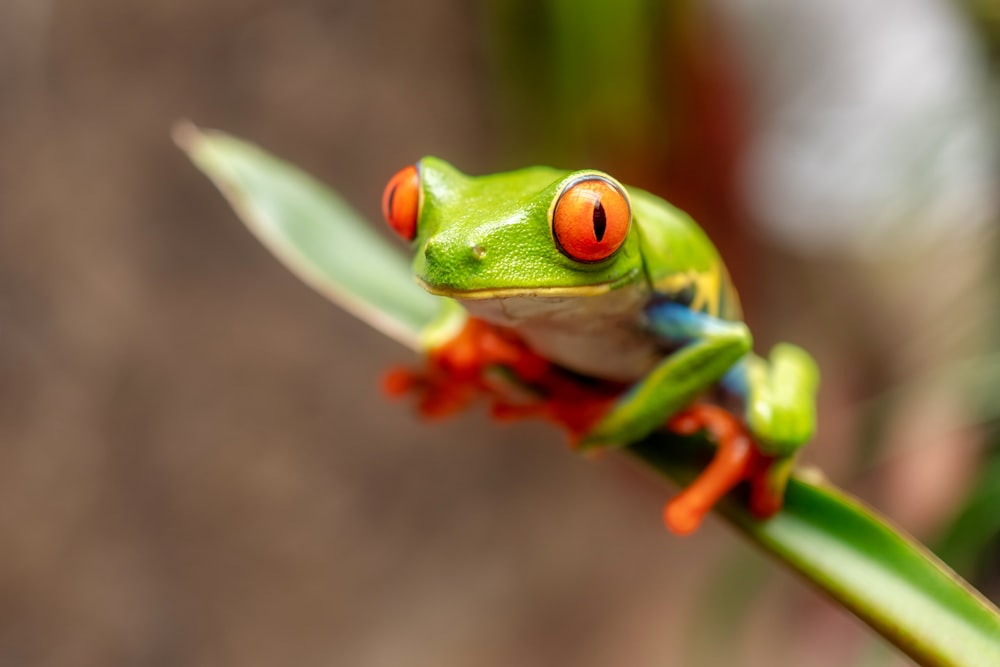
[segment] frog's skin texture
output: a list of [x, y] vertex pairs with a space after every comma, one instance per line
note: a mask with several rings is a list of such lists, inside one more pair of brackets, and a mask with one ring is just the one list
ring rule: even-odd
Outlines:
[[[719, 454], [700, 479], [667, 507], [666, 521], [675, 532], [691, 532], [718, 497], [744, 478], [751, 480], [754, 512], [764, 516], [778, 509], [794, 454], [814, 433], [818, 372], [807, 352], [788, 344], [777, 345], [766, 360], [752, 353], [752, 336], [742, 320], [738, 297], [715, 247], [690, 217], [661, 199], [594, 170], [563, 171], [541, 166], [480, 177], [466, 176], [442, 160], [428, 156], [395, 176], [386, 191], [382, 206], [391, 225], [412, 244], [415, 279], [430, 292], [459, 301], [473, 317], [463, 334], [430, 351], [438, 363], [437, 385], [483, 378], [486, 368], [500, 366], [541, 391], [548, 414], [569, 427], [584, 448], [618, 446], [639, 440], [664, 425], [680, 432], [709, 431], [719, 442]], [[711, 396], [737, 406], [737, 417], [695, 401]], [[410, 389], [419, 384], [396, 377], [396, 390]], [[567, 386], [602, 387], [581, 393]]]

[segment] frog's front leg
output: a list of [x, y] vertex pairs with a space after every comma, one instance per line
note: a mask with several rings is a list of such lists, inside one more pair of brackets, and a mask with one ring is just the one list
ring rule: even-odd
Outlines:
[[745, 323], [725, 320], [691, 310], [679, 304], [667, 302], [648, 307], [646, 314], [649, 330], [668, 346], [678, 347], [663, 359], [648, 375], [632, 386], [582, 439], [581, 447], [585, 449], [612, 446], [620, 446], [640, 440], [664, 425], [666, 421], [719, 381], [752, 347], [752, 337]]
[[689, 309], [679, 304], [667, 302], [650, 307], [646, 314], [650, 330], [667, 345], [677, 348], [625, 394], [583, 439], [582, 446], [587, 447], [635, 442], [666, 424], [675, 432], [686, 433], [707, 430], [718, 444], [715, 458], [696, 480], [666, 506], [664, 514], [666, 525], [675, 533], [684, 534], [693, 531], [714, 503], [739, 482], [756, 474], [762, 467], [762, 459], [739, 421], [721, 409], [708, 406], [689, 407], [698, 396], [718, 383], [751, 349], [752, 339], [746, 324], [721, 319]]
[[759, 450], [773, 462], [753, 480], [752, 508], [757, 515], [771, 515], [780, 507], [796, 453], [814, 434], [816, 422], [815, 400], [819, 381], [818, 368], [809, 354], [797, 346], [784, 343], [775, 346], [767, 360], [755, 355], [749, 355], [738, 363], [723, 379], [721, 387], [742, 401], [746, 424]]

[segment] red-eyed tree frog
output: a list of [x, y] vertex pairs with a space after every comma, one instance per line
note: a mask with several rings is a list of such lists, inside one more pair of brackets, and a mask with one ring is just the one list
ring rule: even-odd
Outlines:
[[[387, 381], [391, 392], [418, 391], [425, 414], [443, 414], [464, 405], [473, 394], [489, 393], [498, 416], [544, 414], [566, 426], [583, 449], [614, 447], [638, 441], [662, 426], [684, 434], [706, 429], [717, 442], [717, 454], [704, 473], [664, 508], [666, 526], [678, 533], [691, 533], [714, 503], [740, 481], [750, 480], [750, 509], [762, 518], [779, 510], [795, 453], [814, 433], [818, 371], [810, 355], [794, 345], [778, 344], [766, 359], [753, 354], [751, 333], [742, 321], [738, 297], [715, 247], [691, 218], [662, 199], [594, 170], [568, 171], [539, 167], [470, 178], [439, 158], [426, 157], [393, 176], [383, 195], [383, 212], [390, 226], [412, 247], [415, 280], [429, 292], [456, 300], [471, 314], [460, 331], [449, 331], [431, 348], [431, 366], [419, 375], [396, 372]], [[503, 371], [535, 392], [527, 404], [509, 400], [489, 382], [490, 371]]]

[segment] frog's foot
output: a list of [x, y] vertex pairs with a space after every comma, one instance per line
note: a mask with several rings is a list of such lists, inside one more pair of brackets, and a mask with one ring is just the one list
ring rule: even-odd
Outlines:
[[430, 351], [429, 356], [431, 364], [445, 371], [458, 379], [479, 380], [488, 367], [496, 365], [507, 367], [522, 381], [530, 383], [546, 375], [549, 371], [549, 363], [531, 350], [516, 336], [484, 321], [470, 317], [461, 331], [452, 339]]
[[452, 339], [429, 351], [427, 365], [422, 369], [397, 368], [389, 370], [383, 381], [383, 389], [391, 398], [414, 394], [418, 397], [418, 409], [425, 418], [438, 418], [448, 416], [462, 410], [479, 396], [486, 396], [497, 399], [496, 389], [487, 376], [487, 370], [499, 366], [509, 368], [520, 381], [530, 382], [545, 376], [549, 371], [549, 364], [525, 346], [519, 339], [481, 320], [469, 318], [464, 328]]
[[764, 453], [783, 458], [793, 456], [812, 436], [815, 429], [815, 397], [818, 385], [818, 371], [812, 358], [803, 350], [793, 345], [779, 344], [772, 349], [768, 362], [758, 358], [751, 359], [747, 372], [748, 388], [745, 419], [755, 441]]
[[668, 423], [668, 428], [679, 435], [691, 435], [705, 429], [717, 444], [716, 454], [702, 473], [664, 508], [664, 521], [669, 530], [680, 535], [689, 534], [699, 526], [705, 514], [727, 493], [740, 482], [749, 480], [751, 486], [750, 511], [759, 518], [768, 518], [781, 509], [784, 490], [791, 467], [792, 458], [776, 459], [760, 452], [739, 420], [724, 409], [709, 405], [695, 405], [674, 416]]
[[417, 409], [423, 418], [432, 419], [443, 418], [459, 412], [475, 399], [479, 392], [475, 383], [455, 379], [437, 369], [417, 370], [404, 367], [397, 367], [389, 370], [383, 377], [382, 386], [384, 392], [389, 396], [395, 398], [407, 395], [417, 395]]

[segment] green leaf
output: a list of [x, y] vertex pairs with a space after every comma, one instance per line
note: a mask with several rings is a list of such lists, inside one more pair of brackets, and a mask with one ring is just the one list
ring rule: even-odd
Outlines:
[[417, 285], [402, 254], [383, 240], [367, 222], [340, 197], [311, 177], [251, 145], [219, 132], [204, 131], [184, 122], [174, 129], [175, 141], [216, 185], [249, 229], [288, 268], [305, 282], [346, 310], [388, 336], [414, 349], [420, 348], [421, 334], [429, 324], [441, 318], [454, 305], [451, 301], [431, 295]]
[[[846, 607], [920, 664], [971, 667], [1000, 666], [1000, 611], [919, 544], [893, 528], [873, 511], [825, 482], [799, 475], [790, 482], [784, 509], [768, 522], [752, 518], [738, 493], [720, 504], [717, 511], [752, 542]], [[307, 175], [252, 146], [217, 132], [203, 133], [188, 125], [177, 132], [178, 142], [199, 166], [221, 189], [249, 228], [294, 272], [324, 294], [403, 343], [417, 350], [433, 322], [450, 307], [448, 301], [428, 296], [412, 282], [407, 262], [337, 197]], [[713, 453], [706, 441], [662, 433], [624, 450], [646, 465], [682, 484], [693, 478]]]
[[[759, 547], [805, 577], [811, 583], [858, 616], [921, 665], [1000, 666], [1000, 611], [920, 544], [892, 527], [872, 510], [824, 481], [804, 479], [800, 474], [791, 480], [782, 512], [768, 521], [759, 521], [750, 515], [742, 498], [729, 498], [715, 509]], [[663, 433], [627, 449], [633, 456], [662, 474], [683, 484], [692, 479], [712, 454], [705, 442]]]

